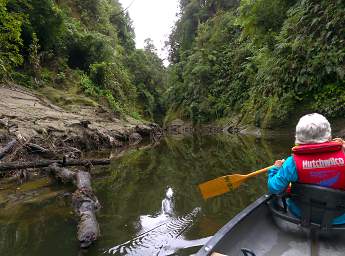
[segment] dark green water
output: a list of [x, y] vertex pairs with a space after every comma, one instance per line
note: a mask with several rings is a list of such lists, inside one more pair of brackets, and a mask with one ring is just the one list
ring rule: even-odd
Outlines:
[[[80, 252], [76, 238], [76, 220], [71, 210], [69, 196], [61, 196], [61, 186], [51, 185], [49, 181], [37, 192], [40, 197], [56, 193], [58, 196], [47, 197], [47, 199], [35, 201], [29, 200], [24, 203], [0, 203], [0, 256], [17, 256], [105, 255], [168, 255], [189, 255], [197, 251], [200, 244], [204, 242], [232, 217], [266, 191], [266, 179], [265, 175], [249, 180], [238, 189], [205, 202], [201, 197], [197, 189], [197, 184], [229, 173], [249, 172], [272, 164], [274, 160], [288, 155], [293, 142], [293, 136], [283, 135], [268, 139], [251, 137], [219, 135], [215, 136], [194, 136], [182, 138], [168, 137], [155, 147], [139, 150], [132, 150], [119, 159], [113, 161], [110, 167], [100, 169], [94, 174], [93, 185], [96, 194], [103, 206], [98, 215], [102, 236], [99, 241], [88, 250]], [[165, 198], [168, 188], [172, 194], [172, 199]], [[72, 187], [64, 187], [64, 191], [73, 191]], [[162, 205], [166, 206], [162, 213]]]

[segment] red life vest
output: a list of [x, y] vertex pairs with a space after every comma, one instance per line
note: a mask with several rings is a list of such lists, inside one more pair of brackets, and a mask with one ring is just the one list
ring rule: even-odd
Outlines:
[[303, 183], [314, 184], [326, 187], [345, 190], [345, 155], [342, 148], [342, 144], [338, 142], [326, 142], [326, 143], [302, 145], [292, 148], [294, 161], [295, 161], [298, 175], [298, 182]]

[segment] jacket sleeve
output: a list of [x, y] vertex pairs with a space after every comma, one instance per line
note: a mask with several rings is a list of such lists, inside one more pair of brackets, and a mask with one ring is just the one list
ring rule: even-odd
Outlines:
[[278, 167], [272, 167], [268, 172], [268, 186], [269, 192], [274, 194], [278, 194], [284, 191], [288, 186], [290, 182], [296, 182], [298, 179], [297, 171], [296, 166], [294, 160], [292, 156], [289, 156], [280, 168]]

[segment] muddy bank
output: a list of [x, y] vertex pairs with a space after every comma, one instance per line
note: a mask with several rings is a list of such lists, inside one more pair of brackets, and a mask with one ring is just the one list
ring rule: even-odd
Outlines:
[[66, 153], [61, 151], [74, 151], [116, 147], [121, 147], [127, 144], [133, 144], [137, 143], [145, 137], [151, 137], [155, 138], [157, 134], [161, 134], [158, 124], [141, 122], [130, 117], [125, 117], [121, 119], [106, 109], [100, 106], [96, 107], [90, 106], [73, 106], [73, 111], [68, 111], [57, 106], [36, 94], [21, 87], [15, 86], [6, 86], [2, 85], [0, 88], [1, 101], [0, 102], [0, 146], [6, 145], [11, 139], [15, 138], [22, 144], [34, 144], [58, 153]]

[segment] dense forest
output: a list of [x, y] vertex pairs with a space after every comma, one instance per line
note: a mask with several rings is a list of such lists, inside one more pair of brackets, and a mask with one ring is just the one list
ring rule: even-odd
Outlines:
[[[180, 0], [180, 12], [168, 42], [170, 65], [165, 69], [151, 40], [147, 38], [145, 49], [135, 49], [134, 31], [130, 17], [117, 0], [0, 0], [0, 80], [11, 81], [38, 90], [61, 105], [74, 101], [85, 104], [103, 103], [120, 116], [124, 114], [140, 119], [159, 120], [165, 115], [165, 122], [178, 118], [191, 121], [195, 124], [210, 123], [215, 121], [238, 124], [250, 124], [264, 128], [284, 125], [290, 118], [309, 111], [318, 111], [329, 117], [342, 116], [345, 112], [345, 1], [323, 0]], [[87, 96], [88, 100], [79, 98], [80, 93]]]
[[[129, 115], [135, 118], [151, 120], [159, 118], [163, 112], [163, 106], [159, 95], [164, 88], [165, 80], [164, 74], [165, 70], [162, 62], [158, 57], [151, 40], [147, 39], [145, 49], [135, 49], [134, 30], [129, 16], [117, 0], [0, 0], [0, 80], [7, 82], [14, 82], [38, 90], [57, 103], [64, 105], [75, 102], [79, 104], [101, 104], [106, 105], [118, 115]], [[87, 95], [86, 99], [78, 96], [82, 94]]]
[[168, 109], [166, 120], [171, 120], [176, 117], [191, 120], [196, 124], [221, 120], [228, 122], [232, 120], [237, 124], [251, 124], [261, 127], [274, 127], [285, 124], [290, 118], [308, 111], [318, 111], [329, 117], [344, 116], [345, 109], [345, 1], [341, 0], [231, 0], [180, 0], [180, 16], [170, 37], [169, 45], [171, 65], [169, 69], [168, 90], [166, 97]]

